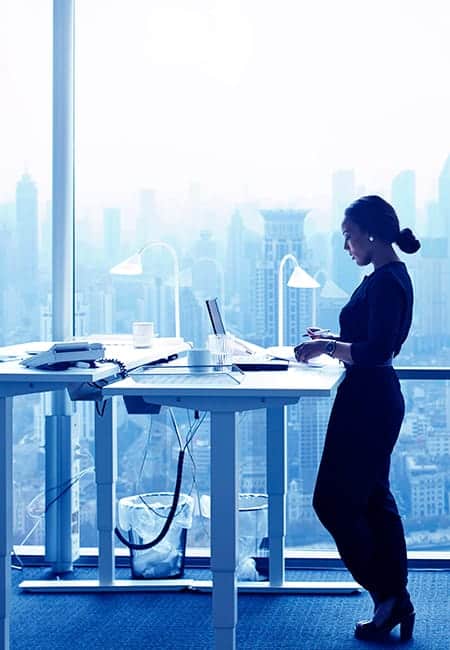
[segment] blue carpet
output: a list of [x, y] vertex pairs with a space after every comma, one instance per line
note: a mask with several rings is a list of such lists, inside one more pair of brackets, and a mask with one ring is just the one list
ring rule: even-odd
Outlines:
[[[189, 593], [131, 593], [63, 595], [25, 593], [18, 589], [19, 581], [48, 577], [45, 569], [27, 568], [22, 571], [13, 571], [12, 580], [11, 650], [209, 650], [213, 647], [211, 621], [211, 594]], [[450, 612], [449, 604], [450, 584], [450, 571], [411, 571], [410, 576], [410, 590], [416, 607], [417, 617], [414, 640], [401, 646], [395, 633], [384, 643], [369, 644], [354, 639], [352, 633], [354, 621], [371, 615], [371, 600], [365, 592], [359, 595], [239, 595], [238, 650], [357, 650], [401, 647], [413, 650], [450, 650], [449, 630]], [[350, 578], [345, 571], [289, 571], [286, 578], [298, 580], [345, 580]], [[89, 569], [77, 569], [72, 578], [96, 578], [96, 571]], [[118, 569], [116, 577], [129, 578], [128, 569]], [[205, 576], [189, 569], [185, 577]]]

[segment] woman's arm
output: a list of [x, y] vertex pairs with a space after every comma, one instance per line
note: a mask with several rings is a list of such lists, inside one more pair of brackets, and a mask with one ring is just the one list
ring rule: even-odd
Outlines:
[[327, 344], [332, 343], [334, 347], [333, 354], [329, 355], [348, 364], [353, 364], [353, 361], [351, 351], [351, 343], [339, 341], [333, 338], [315, 338], [317, 339], [302, 343], [295, 347], [294, 350], [296, 360], [300, 362], [308, 362], [308, 360], [323, 354], [329, 354]]

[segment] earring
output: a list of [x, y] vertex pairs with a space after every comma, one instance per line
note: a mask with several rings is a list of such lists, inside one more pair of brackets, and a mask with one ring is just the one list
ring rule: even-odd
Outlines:
[[371, 235], [369, 235], [368, 239], [371, 243], [372, 242], [374, 241], [374, 237]]

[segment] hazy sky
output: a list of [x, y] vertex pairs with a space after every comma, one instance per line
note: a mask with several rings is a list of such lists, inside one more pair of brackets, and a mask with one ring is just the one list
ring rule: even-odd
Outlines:
[[[237, 199], [247, 196], [285, 205], [306, 199], [311, 204], [329, 201], [332, 170], [353, 167], [358, 183], [367, 190], [389, 192], [391, 178], [403, 168], [416, 169], [419, 204], [435, 194], [437, 177], [450, 150], [450, 6], [447, 1], [381, 0], [272, 0], [76, 0], [76, 109], [77, 191], [81, 201], [113, 204], [143, 186], [165, 193], [185, 195], [191, 183], [211, 194]], [[3, 96], [0, 125], [0, 201], [12, 200], [18, 177], [26, 166], [38, 184], [42, 200], [49, 197], [51, 162], [51, 37], [52, 3], [48, 0], [6, 0], [0, 12], [0, 74]]]

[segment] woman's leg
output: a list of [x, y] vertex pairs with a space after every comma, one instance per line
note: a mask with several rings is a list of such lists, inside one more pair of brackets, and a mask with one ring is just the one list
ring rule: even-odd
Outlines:
[[334, 538], [344, 563], [357, 581], [379, 599], [405, 591], [407, 579], [405, 542], [402, 525], [388, 482], [390, 454], [397, 438], [403, 415], [403, 400], [396, 395], [396, 381], [391, 384], [383, 378], [376, 390], [358, 377], [356, 381], [344, 382], [339, 391], [331, 415], [325, 445], [317, 479], [313, 502], [318, 517]]

